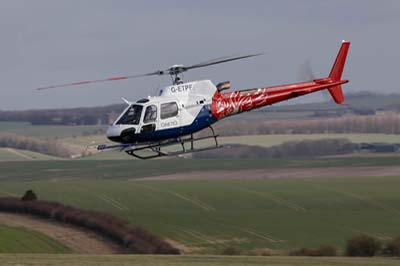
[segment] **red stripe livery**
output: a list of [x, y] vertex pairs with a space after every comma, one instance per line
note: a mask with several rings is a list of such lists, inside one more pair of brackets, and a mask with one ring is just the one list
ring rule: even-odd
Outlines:
[[349, 80], [342, 80], [341, 78], [350, 44], [347, 40], [343, 42], [329, 76], [327, 78], [317, 79], [307, 82], [303, 82], [284, 85], [246, 90], [224, 93], [216, 92], [213, 98], [211, 109], [213, 115], [217, 117], [217, 119], [247, 111], [293, 98], [325, 89], [328, 89], [335, 102], [339, 104], [344, 101], [341, 85], [347, 83]]

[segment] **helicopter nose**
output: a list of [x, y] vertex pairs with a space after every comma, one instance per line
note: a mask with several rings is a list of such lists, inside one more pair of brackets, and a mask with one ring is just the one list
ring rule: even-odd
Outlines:
[[112, 125], [108, 127], [106, 134], [108, 139], [114, 142], [123, 143], [128, 143], [133, 140], [134, 135], [136, 130], [135, 127], [133, 127], [129, 125]]
[[107, 128], [106, 135], [109, 140], [116, 142], [121, 142], [121, 133], [122, 129], [118, 126], [114, 125], [112, 125]]

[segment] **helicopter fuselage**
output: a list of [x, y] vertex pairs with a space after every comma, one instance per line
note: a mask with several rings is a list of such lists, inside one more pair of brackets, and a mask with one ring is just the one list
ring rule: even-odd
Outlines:
[[[112, 141], [121, 143], [117, 145], [98, 145], [97, 150], [112, 149], [116, 148], [140, 159], [147, 159], [172, 155], [182, 155], [186, 153], [208, 150], [223, 147], [218, 144], [217, 137], [211, 125], [217, 121], [223, 118], [308, 94], [322, 90], [327, 89], [335, 102], [339, 104], [343, 102], [344, 98], [341, 85], [349, 81], [341, 79], [350, 43], [343, 40], [341, 47], [328, 77], [304, 82], [268, 87], [226, 92], [230, 87], [230, 82], [222, 82], [216, 86], [209, 80], [204, 80], [182, 83], [182, 73], [190, 70], [257, 56], [263, 54], [255, 54], [233, 57], [225, 57], [211, 60], [197, 64], [187, 66], [181, 65], [174, 65], [169, 68], [139, 75], [122, 76], [41, 87], [36, 89], [43, 90], [71, 86], [128, 79], [149, 76], [170, 75], [173, 82], [172, 86], [165, 87], [158, 96], [139, 100], [135, 102], [126, 101], [128, 106], [116, 120], [107, 130], [107, 137]], [[195, 141], [213, 138], [215, 142], [215, 146], [196, 148], [194, 146]], [[193, 134], [209, 126], [213, 134], [208, 136], [194, 137]], [[181, 151], [175, 152], [168, 152], [162, 151], [163, 147], [181, 144]], [[154, 155], [138, 155], [139, 151], [151, 151]], [[189, 148], [184, 146], [189, 143]]]
[[166, 87], [161, 91], [159, 96], [139, 100], [135, 102], [128, 102], [128, 106], [113, 124], [107, 129], [107, 137], [112, 141], [124, 144], [137, 145], [160, 142], [166, 140], [177, 140], [183, 143], [182, 137], [190, 134], [193, 142], [192, 134], [210, 126], [217, 121], [226, 117], [297, 97], [322, 90], [327, 89], [336, 103], [340, 103], [344, 101], [341, 85], [349, 81], [341, 78], [350, 42], [343, 41], [335, 62], [330, 73], [327, 77], [304, 82], [268, 87], [228, 92], [223, 91], [231, 85], [223, 82], [216, 86], [209, 80], [204, 80], [178, 84]]
[[111, 126], [107, 129], [107, 137], [114, 142], [125, 143], [140, 143], [154, 141], [159, 141], [167, 139], [176, 138], [197, 132], [209, 126], [218, 120], [211, 110], [213, 97], [217, 90], [216, 86], [210, 80], [202, 80], [165, 87], [161, 92], [159, 96], [142, 99], [129, 105]]
[[269, 105], [325, 89], [329, 89], [335, 101], [340, 104], [342, 95], [340, 85], [349, 82], [345, 80], [336, 80], [332, 77], [310, 81], [278, 86], [221, 93], [213, 83], [209, 80], [198, 81], [167, 87], [161, 92], [161, 96], [143, 99], [129, 105], [114, 123], [107, 129], [107, 136], [110, 140], [121, 143], [139, 144], [145, 142], [151, 142], [177, 138], [197, 132], [210, 126], [217, 121], [223, 118]]

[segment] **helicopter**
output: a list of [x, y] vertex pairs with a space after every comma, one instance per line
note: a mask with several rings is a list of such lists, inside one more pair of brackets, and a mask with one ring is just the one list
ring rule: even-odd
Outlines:
[[[173, 156], [213, 149], [222, 148], [217, 139], [220, 135], [216, 135], [212, 125], [224, 118], [315, 92], [327, 89], [335, 102], [339, 104], [344, 103], [344, 98], [341, 85], [350, 82], [341, 78], [350, 45], [350, 41], [343, 41], [329, 76], [304, 82], [267, 87], [230, 91], [231, 85], [229, 81], [220, 82], [216, 86], [209, 80], [203, 80], [183, 82], [183, 73], [190, 70], [257, 56], [262, 54], [251, 54], [242, 56], [218, 58], [201, 63], [188, 66], [180, 65], [174, 65], [166, 69], [139, 75], [113, 77], [105, 79], [77, 82], [38, 88], [40, 90], [102, 82], [115, 81], [148, 76], [170, 75], [173, 84], [162, 89], [158, 96], [153, 96], [132, 102], [125, 100], [127, 107], [107, 129], [106, 134], [108, 139], [119, 144], [111, 145], [96, 145], [97, 150], [117, 149], [137, 158], [142, 159], [149, 159], [166, 156]], [[197, 142], [206, 139], [213, 139], [213, 145], [206, 147], [194, 147]], [[210, 134], [202, 137], [193, 137], [195, 133], [207, 128], [211, 129]], [[179, 151], [168, 151], [167, 146], [180, 145]]]

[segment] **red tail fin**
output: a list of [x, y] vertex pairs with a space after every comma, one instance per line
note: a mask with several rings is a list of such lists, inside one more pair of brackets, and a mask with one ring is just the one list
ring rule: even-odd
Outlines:
[[[341, 78], [345, 63], [350, 44], [350, 42], [348, 41], [343, 41], [334, 64], [330, 73], [329, 78], [333, 80], [334, 82], [342, 80], [341, 79]], [[344, 102], [344, 98], [341, 86], [340, 85], [333, 87], [327, 89], [330, 93], [335, 102], [339, 104]]]
[[344, 102], [344, 97], [342, 89], [340, 85], [334, 87], [328, 88], [328, 90], [334, 100], [337, 104], [340, 104]]
[[343, 41], [334, 64], [330, 73], [329, 78], [331, 78], [335, 81], [339, 81], [341, 78], [345, 63], [350, 44], [350, 42], [348, 41]]

